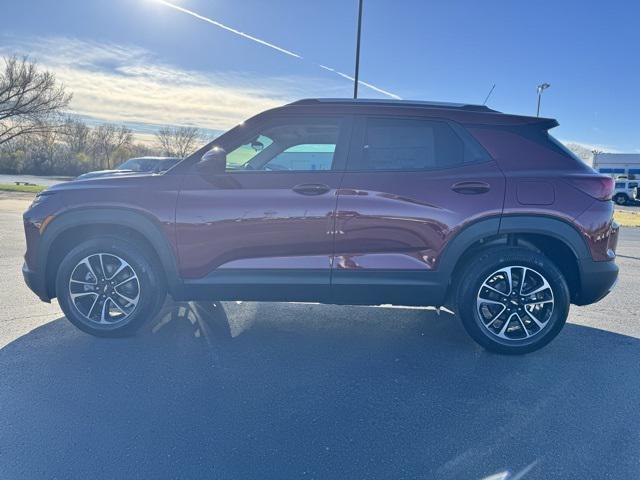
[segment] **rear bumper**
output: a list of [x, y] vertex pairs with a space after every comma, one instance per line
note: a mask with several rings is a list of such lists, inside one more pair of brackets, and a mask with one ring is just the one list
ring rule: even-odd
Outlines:
[[582, 259], [579, 264], [580, 270], [580, 292], [578, 297], [575, 302], [578, 305], [587, 305], [597, 302], [610, 293], [615, 286], [618, 278], [619, 269], [614, 260], [601, 262], [597, 262], [590, 259]]
[[51, 300], [48, 295], [45, 283], [43, 278], [35, 272], [29, 269], [25, 261], [22, 268], [23, 277], [26, 284], [41, 300], [49, 303]]

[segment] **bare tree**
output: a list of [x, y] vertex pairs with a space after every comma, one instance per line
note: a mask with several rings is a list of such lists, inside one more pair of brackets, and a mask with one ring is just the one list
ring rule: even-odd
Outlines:
[[91, 129], [87, 125], [87, 124], [80, 120], [72, 117], [68, 117], [62, 126], [62, 134], [70, 152], [75, 153], [83, 152], [89, 148], [90, 142]]
[[589, 165], [593, 165], [593, 157], [596, 152], [582, 145], [575, 143], [566, 143], [565, 147], [571, 151], [586, 163]]
[[127, 149], [131, 146], [133, 139], [132, 131], [128, 128], [124, 126], [119, 127], [112, 124], [105, 124], [97, 127], [91, 133], [92, 150], [103, 167], [109, 169], [113, 168], [112, 161], [115, 153], [121, 150]]
[[0, 72], [0, 145], [22, 135], [47, 133], [53, 128], [60, 113], [69, 103], [72, 95], [66, 93], [63, 85], [57, 83], [54, 74], [48, 71], [40, 71], [35, 63], [29, 61], [25, 58], [12, 57], [4, 58], [4, 70]]
[[156, 134], [156, 139], [159, 147], [165, 155], [183, 158], [194, 151], [198, 145], [202, 140], [202, 135], [199, 129], [195, 127], [162, 127]]

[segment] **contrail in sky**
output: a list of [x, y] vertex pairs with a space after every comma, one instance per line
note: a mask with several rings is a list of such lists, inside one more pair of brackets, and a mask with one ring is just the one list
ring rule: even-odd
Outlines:
[[[303, 56], [292, 51], [288, 50], [266, 41], [232, 28], [219, 22], [199, 14], [193, 11], [169, 2], [165, 0], [154, 0], [163, 5], [186, 14], [230, 32], [285, 54], [302, 60], [306, 60]], [[369, 83], [359, 80], [359, 83], [375, 91], [396, 99], [401, 99], [398, 95], [392, 93], [384, 90]], [[323, 69], [334, 73], [342, 77], [351, 81], [356, 81], [353, 77], [327, 66], [319, 64], [315, 62], [310, 62]]]

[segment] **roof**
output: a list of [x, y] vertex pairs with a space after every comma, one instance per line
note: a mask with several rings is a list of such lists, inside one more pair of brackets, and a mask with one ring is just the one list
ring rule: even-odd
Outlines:
[[311, 98], [296, 101], [289, 104], [290, 105], [339, 104], [342, 105], [373, 105], [388, 106], [411, 107], [420, 107], [438, 109], [451, 109], [468, 111], [498, 113], [484, 105], [444, 102], [409, 100], [373, 99], [328, 98]]

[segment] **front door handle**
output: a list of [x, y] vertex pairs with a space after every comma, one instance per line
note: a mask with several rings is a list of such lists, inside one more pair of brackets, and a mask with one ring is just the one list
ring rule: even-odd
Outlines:
[[299, 194], [312, 196], [310, 195], [319, 195], [323, 194], [327, 192], [331, 189], [328, 185], [322, 184], [300, 184], [293, 187], [292, 190]]
[[482, 194], [487, 192], [490, 190], [490, 186], [488, 183], [476, 181], [462, 181], [464, 182], [459, 182], [452, 185], [451, 189], [457, 193], [470, 195], [475, 194]]

